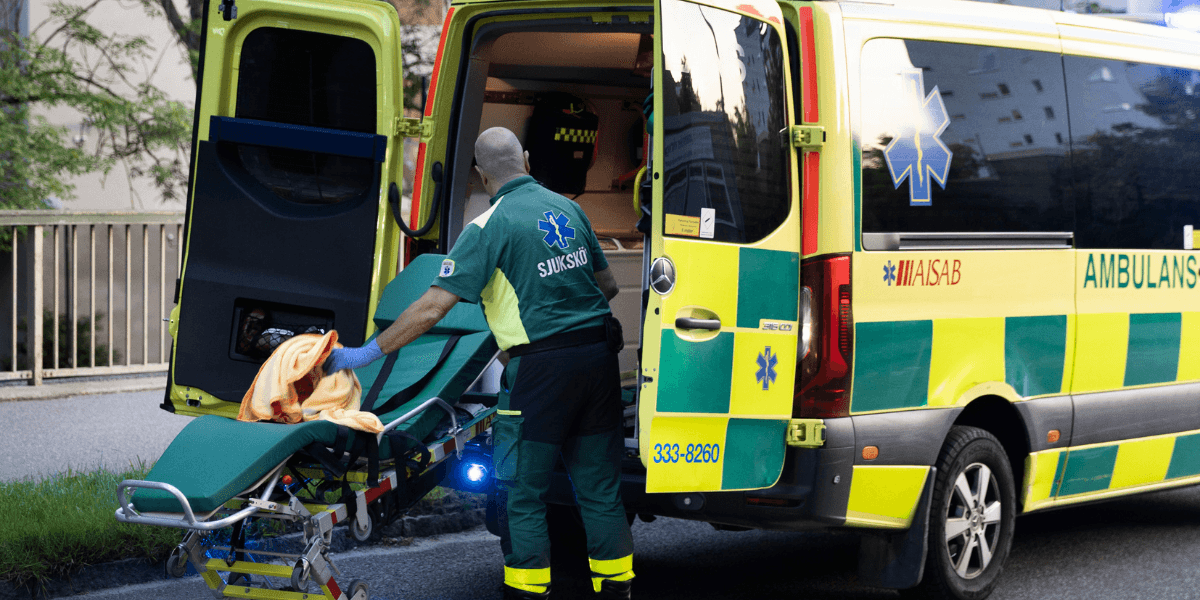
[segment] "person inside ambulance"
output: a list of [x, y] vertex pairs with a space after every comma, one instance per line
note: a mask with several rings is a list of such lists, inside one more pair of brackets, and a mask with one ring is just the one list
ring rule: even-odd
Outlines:
[[541, 599], [550, 597], [550, 548], [544, 500], [557, 456], [561, 455], [571, 477], [586, 530], [593, 586], [601, 599], [630, 598], [633, 542], [620, 495], [620, 463], [623, 453], [622, 410], [617, 353], [623, 340], [608, 303], [619, 291], [587, 216], [576, 203], [541, 186], [530, 174], [529, 157], [512, 131], [496, 126], [481, 133], [475, 145], [476, 170], [491, 197], [491, 207], [467, 226], [427, 292], [405, 310], [395, 322], [365, 347], [334, 350], [325, 366], [326, 373], [362, 367], [406, 345], [436, 324], [459, 300], [481, 304], [499, 347], [509, 354], [493, 430], [495, 471], [500, 499], [508, 509], [500, 519], [502, 549], [505, 561], [504, 594], [505, 599]]

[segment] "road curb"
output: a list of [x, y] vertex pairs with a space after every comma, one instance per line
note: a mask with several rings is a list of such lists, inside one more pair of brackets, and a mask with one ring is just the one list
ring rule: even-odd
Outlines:
[[167, 377], [163, 375], [97, 379], [78, 381], [64, 381], [44, 384], [39, 386], [19, 385], [10, 385], [0, 386], [0, 402], [59, 399], [69, 397], [85, 395], [127, 393], [149, 391], [166, 391]]
[[[164, 563], [140, 559], [126, 559], [117, 561], [86, 566], [65, 580], [43, 580], [40, 588], [33, 590], [0, 580], [0, 600], [25, 600], [39, 598], [57, 598], [131, 585], [169, 579], [165, 573]], [[334, 555], [360, 547], [394, 543], [397, 539], [443, 535], [462, 532], [483, 525], [485, 509], [479, 508], [462, 512], [404, 517], [383, 528], [382, 536], [362, 544], [347, 534], [349, 529], [342, 527], [335, 528], [331, 545]], [[285, 552], [297, 552], [301, 551], [299, 534], [281, 537], [273, 550]]]

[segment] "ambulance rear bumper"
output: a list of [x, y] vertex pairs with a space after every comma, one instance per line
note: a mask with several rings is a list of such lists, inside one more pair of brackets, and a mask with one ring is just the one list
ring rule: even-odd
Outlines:
[[[830, 441], [849, 442], [839, 447], [804, 448], [788, 447], [781, 475], [777, 483], [770, 488], [751, 491], [669, 493], [646, 493], [646, 471], [637, 458], [626, 458], [622, 471], [622, 496], [627, 512], [644, 516], [664, 516], [709, 522], [719, 526], [780, 530], [798, 530], [844, 526], [854, 460], [853, 434], [849, 436], [832, 436]], [[574, 495], [568, 475], [560, 470], [555, 472], [546, 500], [551, 503], [574, 504]]]

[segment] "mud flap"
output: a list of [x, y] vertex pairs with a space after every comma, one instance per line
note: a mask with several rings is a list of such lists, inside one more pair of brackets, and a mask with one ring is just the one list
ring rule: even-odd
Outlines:
[[921, 582], [928, 550], [929, 522], [933, 488], [937, 473], [936, 467], [931, 467], [917, 506], [912, 524], [908, 530], [889, 534], [866, 534], [862, 536], [859, 553], [858, 575], [861, 582], [867, 586], [895, 589], [907, 589], [915, 587]]

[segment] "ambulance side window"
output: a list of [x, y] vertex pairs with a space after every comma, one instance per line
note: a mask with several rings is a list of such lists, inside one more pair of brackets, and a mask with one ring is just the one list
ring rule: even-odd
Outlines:
[[1195, 123], [1200, 110], [1200, 72], [1194, 70], [1087, 57], [1065, 56], [1065, 67], [1069, 96], [1078, 222], [1077, 248], [1185, 249], [1185, 226], [1200, 227], [1200, 176], [1195, 167], [1200, 158], [1200, 130]]
[[[241, 47], [235, 116], [241, 118], [365, 133], [376, 133], [376, 61], [372, 48], [364, 41], [348, 37], [264, 26], [248, 34]], [[224, 148], [223, 152], [234, 151], [240, 164], [259, 182], [283, 199], [300, 204], [332, 204], [363, 197], [374, 185], [377, 167], [373, 160], [273, 147], [240, 144], [234, 149]]]
[[958, 233], [984, 235], [991, 233], [1073, 232], [1074, 218], [1070, 195], [1069, 134], [1061, 56], [1057, 53], [916, 40], [872, 39], [864, 45], [861, 56], [858, 121], [862, 167], [862, 224], [865, 248], [872, 249], [872, 234], [919, 233]]
[[[761, 21], [718, 9], [682, 2], [667, 0], [662, 3], [664, 63], [663, 116], [664, 234], [708, 238], [718, 241], [748, 243], [761, 240], [783, 223], [790, 211], [785, 72], [781, 40], [775, 29]], [[716, 219], [711, 238], [699, 222], [706, 214]]]

